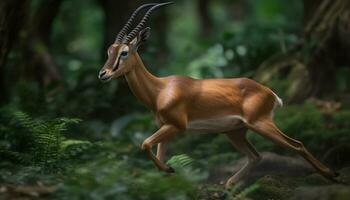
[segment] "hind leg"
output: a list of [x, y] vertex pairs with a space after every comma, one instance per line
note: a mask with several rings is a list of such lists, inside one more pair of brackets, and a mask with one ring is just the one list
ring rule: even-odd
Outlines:
[[259, 154], [252, 145], [246, 138], [246, 134], [247, 128], [245, 127], [230, 133], [227, 133], [226, 135], [233, 146], [241, 153], [246, 155], [248, 159], [247, 163], [235, 174], [231, 177], [230, 177], [226, 183], [226, 187], [229, 187], [238, 182], [246, 175], [258, 164], [261, 159], [260, 155]]
[[278, 129], [271, 119], [267, 118], [268, 119], [263, 119], [255, 122], [252, 124], [248, 124], [248, 127], [263, 136], [282, 146], [293, 150], [300, 154], [303, 158], [307, 160], [318, 172], [327, 178], [332, 179], [336, 176], [336, 173], [335, 173], [323, 164], [312, 155], [304, 146], [300, 141], [291, 138], [286, 135]]

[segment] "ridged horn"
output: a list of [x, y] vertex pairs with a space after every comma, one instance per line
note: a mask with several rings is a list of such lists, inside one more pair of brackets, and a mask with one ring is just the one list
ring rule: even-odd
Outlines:
[[156, 9], [163, 6], [168, 5], [174, 3], [172, 2], [169, 2], [165, 3], [161, 3], [153, 6], [153, 7], [148, 10], [140, 22], [128, 35], [124, 41], [124, 43], [129, 43], [134, 37], [135, 39], [136, 34], [144, 28], [152, 12]]
[[139, 12], [143, 9], [148, 7], [157, 5], [157, 3], [148, 3], [150, 4], [146, 4], [142, 5], [136, 9], [130, 17], [126, 24], [124, 26], [118, 34], [116, 38], [115, 44], [116, 43], [121, 43], [124, 37], [130, 29], [132, 25], [133, 21]]

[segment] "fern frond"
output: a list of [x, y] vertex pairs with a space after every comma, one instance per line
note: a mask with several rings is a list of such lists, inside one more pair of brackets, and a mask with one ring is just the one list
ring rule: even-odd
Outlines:
[[13, 120], [18, 122], [18, 124], [24, 128], [26, 132], [30, 133], [30, 147], [29, 151], [33, 156], [33, 162], [40, 165], [45, 166], [50, 166], [56, 164], [63, 155], [63, 151], [61, 149], [61, 145], [64, 140], [62, 133], [67, 130], [67, 127], [71, 124], [75, 124], [81, 121], [80, 119], [61, 118], [50, 120], [34, 119], [27, 114], [21, 111], [17, 111], [13, 113]]
[[171, 157], [167, 162], [167, 164], [175, 168], [182, 167], [190, 166], [193, 162], [193, 159], [188, 156], [189, 155], [183, 154], [179, 154], [181, 155], [176, 155]]

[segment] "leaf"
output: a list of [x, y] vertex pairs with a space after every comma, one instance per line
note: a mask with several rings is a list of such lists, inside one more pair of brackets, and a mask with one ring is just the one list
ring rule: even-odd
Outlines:
[[189, 155], [183, 154], [179, 154], [181, 155], [176, 155], [171, 157], [167, 162], [167, 164], [175, 168], [190, 166], [193, 162], [193, 159], [188, 156]]

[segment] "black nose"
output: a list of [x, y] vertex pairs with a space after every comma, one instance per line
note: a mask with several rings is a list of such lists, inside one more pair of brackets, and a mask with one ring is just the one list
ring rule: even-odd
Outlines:
[[99, 74], [99, 78], [101, 78], [106, 74], [106, 70], [102, 70], [104, 71], [100, 71]]

